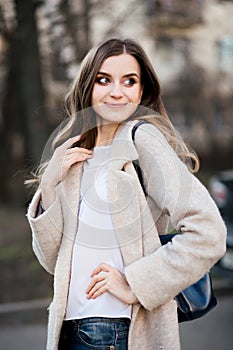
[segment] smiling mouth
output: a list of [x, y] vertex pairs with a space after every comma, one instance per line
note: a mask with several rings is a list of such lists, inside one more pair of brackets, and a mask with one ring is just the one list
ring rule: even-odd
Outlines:
[[106, 103], [108, 102], [104, 103], [107, 107], [114, 108], [119, 108], [124, 107], [128, 104], [126, 103]]

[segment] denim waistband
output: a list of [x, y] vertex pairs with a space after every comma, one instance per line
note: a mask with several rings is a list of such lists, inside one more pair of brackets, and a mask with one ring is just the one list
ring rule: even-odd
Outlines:
[[63, 323], [67, 325], [70, 324], [74, 323], [78, 325], [80, 325], [93, 322], [98, 322], [113, 323], [117, 323], [122, 322], [126, 324], [127, 325], [129, 325], [131, 321], [130, 319], [126, 317], [118, 318], [113, 318], [107, 317], [109, 318], [101, 317], [87, 317], [89, 318], [75, 319], [69, 320], [65, 320]]

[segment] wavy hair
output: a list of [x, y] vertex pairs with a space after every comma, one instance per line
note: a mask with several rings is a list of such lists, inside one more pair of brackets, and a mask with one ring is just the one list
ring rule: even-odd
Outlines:
[[[61, 128], [52, 142], [52, 152], [62, 143], [72, 135], [76, 133], [82, 135], [80, 141], [75, 145], [90, 149], [95, 146], [97, 134], [96, 119], [96, 115], [91, 107], [92, 93], [97, 74], [102, 64], [107, 58], [125, 53], [133, 56], [137, 61], [140, 67], [141, 73], [141, 83], [143, 87], [143, 91], [140, 108], [138, 108], [136, 112], [130, 119], [145, 119], [157, 127], [163, 134], [180, 159], [186, 164], [190, 171], [197, 172], [199, 168], [199, 161], [195, 152], [189, 148], [177, 133], [170, 120], [164, 107], [161, 96], [161, 87], [156, 73], [148, 57], [142, 47], [136, 41], [129, 39], [112, 38], [102, 42], [98, 45], [92, 48], [83, 60], [78, 74], [74, 80], [65, 98], [64, 105], [66, 116], [66, 125]], [[26, 183], [38, 185], [48, 163], [48, 161], [40, 165], [34, 175], [34, 179]], [[150, 111], [149, 116], [145, 115], [145, 107]], [[151, 110], [156, 113], [151, 116]]]

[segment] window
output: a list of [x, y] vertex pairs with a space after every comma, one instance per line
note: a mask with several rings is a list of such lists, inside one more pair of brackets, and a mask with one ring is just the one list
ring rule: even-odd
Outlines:
[[220, 69], [225, 70], [223, 71], [232, 72], [233, 70], [233, 37], [231, 36], [226, 36], [218, 43], [218, 47], [219, 65]]
[[176, 78], [184, 67], [186, 65], [188, 49], [188, 43], [185, 38], [161, 37], [156, 40], [157, 55], [156, 64], [160, 73], [162, 79], [166, 81], [170, 81]]

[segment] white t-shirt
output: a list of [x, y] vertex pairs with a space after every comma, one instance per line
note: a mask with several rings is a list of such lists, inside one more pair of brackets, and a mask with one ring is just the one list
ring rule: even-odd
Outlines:
[[91, 280], [91, 275], [93, 271], [101, 263], [106, 263], [118, 269], [124, 274], [124, 266], [122, 256], [117, 242], [114, 228], [112, 223], [108, 200], [107, 181], [108, 166], [111, 152], [111, 146], [100, 146], [94, 148], [94, 154], [93, 158], [85, 161], [81, 186], [81, 194], [79, 214], [79, 224], [73, 251], [72, 268], [68, 300], [65, 319], [78, 319], [88, 317], [131, 317], [131, 305], [123, 303], [111, 294], [107, 292], [94, 299], [87, 300], [86, 290]]

